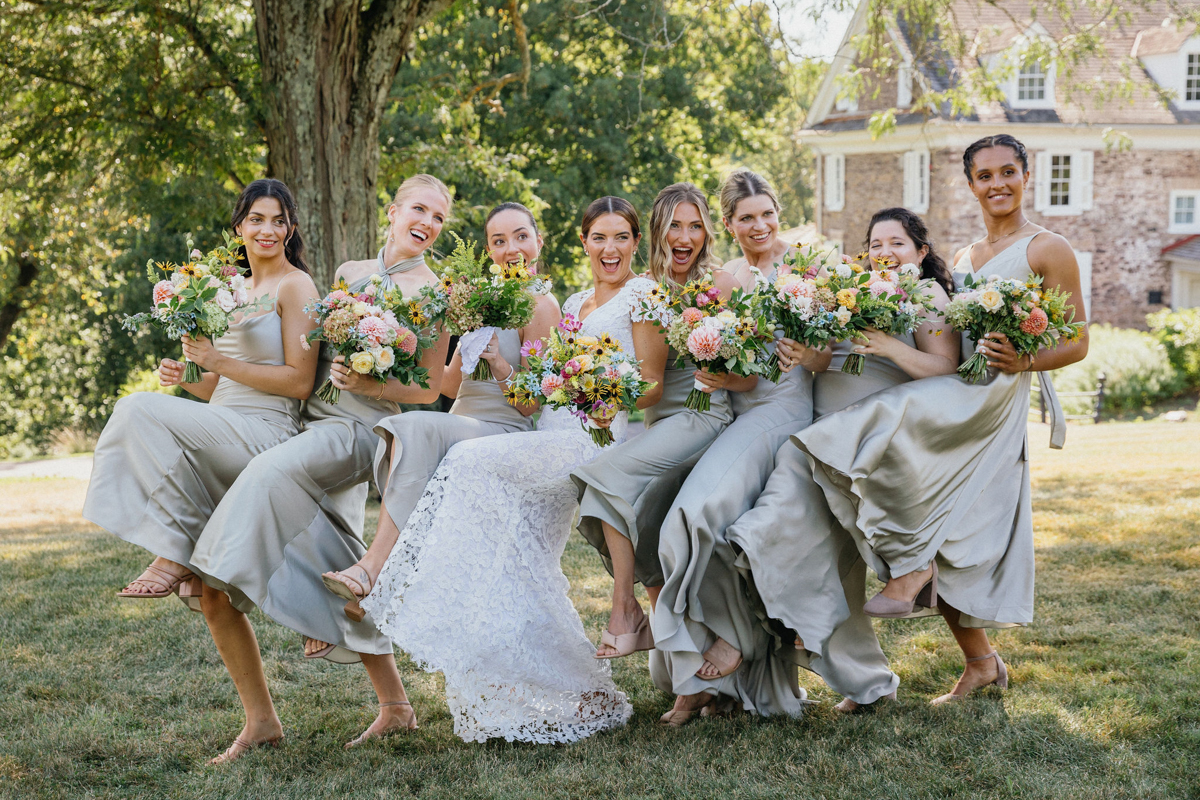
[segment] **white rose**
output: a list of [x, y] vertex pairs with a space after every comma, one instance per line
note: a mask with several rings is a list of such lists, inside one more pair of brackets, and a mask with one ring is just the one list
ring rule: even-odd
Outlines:
[[993, 288], [987, 288], [979, 296], [979, 304], [986, 310], [990, 312], [998, 311], [1003, 306], [1004, 302], [1003, 295], [997, 290]]
[[835, 314], [835, 318], [840, 325], [846, 325], [852, 317], [852, 313], [847, 307], [840, 307]]
[[737, 317], [733, 312], [726, 309], [716, 315], [717, 319], [726, 324], [737, 321]]
[[370, 306], [362, 302], [356, 302], [351, 308], [352, 313], [359, 317], [366, 316], [369, 312]]
[[627, 362], [622, 361], [616, 367], [618, 372], [621, 376], [625, 376], [633, 372], [633, 367]]
[[234, 295], [226, 289], [222, 288], [217, 293], [215, 298], [218, 305], [221, 309], [227, 313], [231, 312], [237, 305]]
[[248, 292], [244, 287], [233, 291], [233, 296], [237, 305], [244, 305], [249, 302]]
[[232, 276], [229, 280], [229, 286], [234, 292], [245, 289], [245, 280], [244, 276], [239, 274]]
[[384, 372], [391, 368], [395, 362], [395, 357], [393, 349], [388, 347], [384, 347], [371, 351], [374, 358], [377, 371]]

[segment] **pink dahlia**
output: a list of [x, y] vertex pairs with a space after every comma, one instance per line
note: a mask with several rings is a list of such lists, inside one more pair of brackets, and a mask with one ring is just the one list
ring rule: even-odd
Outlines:
[[877, 280], [873, 278], [868, 285], [870, 292], [876, 297], [884, 295], [892, 295], [897, 293], [897, 288], [895, 284], [890, 281], [881, 278]]
[[357, 327], [358, 332], [375, 344], [383, 342], [391, 330], [390, 326], [380, 318], [372, 316], [368, 316], [360, 320]]
[[689, 307], [682, 312], [682, 317], [685, 322], [690, 325], [694, 325], [704, 318], [704, 313], [697, 308]]
[[407, 328], [401, 327], [397, 333], [393, 348], [400, 350], [408, 355], [412, 355], [417, 350], [418, 338], [414, 332]]
[[155, 306], [167, 301], [175, 294], [172, 282], [168, 280], [164, 280], [156, 283], [153, 289], [153, 302]]
[[351, 296], [346, 292], [342, 290], [335, 290], [328, 295], [328, 300], [335, 302], [348, 299]]
[[1048, 326], [1048, 317], [1045, 311], [1040, 308], [1035, 307], [1031, 311], [1028, 318], [1024, 320], [1020, 323], [1020, 330], [1028, 335], [1039, 336], [1045, 332]]
[[548, 397], [556, 391], [562, 388], [565, 384], [564, 379], [557, 375], [546, 375], [541, 382], [541, 391], [544, 396]]
[[699, 327], [688, 336], [687, 343], [688, 350], [698, 361], [709, 361], [715, 359], [719, 352], [722, 342], [722, 336], [718, 330], [707, 327]]

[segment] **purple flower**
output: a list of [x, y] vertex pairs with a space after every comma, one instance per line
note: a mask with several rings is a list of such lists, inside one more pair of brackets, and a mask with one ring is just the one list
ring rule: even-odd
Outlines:
[[573, 333], [582, 330], [582, 323], [573, 316], [569, 314], [562, 317], [558, 325], [559, 329], [565, 332]]
[[545, 347], [544, 341], [540, 340], [526, 341], [523, 345], [520, 352], [523, 358], [528, 358], [532, 356], [539, 357], [544, 353]]

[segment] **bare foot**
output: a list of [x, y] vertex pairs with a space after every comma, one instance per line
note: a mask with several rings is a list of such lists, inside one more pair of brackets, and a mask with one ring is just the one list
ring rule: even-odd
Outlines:
[[911, 604], [932, 575], [934, 568], [932, 562], [925, 570], [914, 572], [890, 579], [880, 594], [890, 599], [905, 602]]
[[314, 657], [314, 654], [330, 646], [329, 643], [312, 638], [306, 638], [304, 644], [304, 653], [306, 657]]
[[345, 745], [345, 749], [351, 749], [373, 739], [379, 739], [398, 731], [405, 730], [416, 730], [418, 726], [414, 711], [409, 701], [396, 701], [381, 704], [376, 718], [370, 726], [356, 738]]
[[173, 589], [179, 579], [192, 573], [185, 566], [161, 557], [156, 557], [149, 567], [142, 574], [123, 589], [120, 593], [128, 595], [160, 595]]
[[943, 695], [931, 701], [931, 705], [939, 705], [958, 700], [968, 695], [976, 689], [995, 683], [1000, 677], [1000, 671], [997, 659], [984, 657], [980, 660], [966, 663], [963, 674], [949, 694]]
[[728, 675], [737, 670], [742, 661], [742, 653], [719, 636], [715, 643], [704, 654], [705, 660], [699, 670], [695, 673], [697, 677], [706, 680], [714, 680]]
[[[611, 613], [607, 630], [614, 636], [636, 632], [646, 616], [635, 598], [630, 598], [626, 603], [615, 602]], [[596, 657], [601, 658], [617, 656], [618, 652], [616, 648], [610, 645], [601, 643], [597, 649]]]
[[217, 766], [227, 764], [235, 761], [255, 749], [266, 746], [277, 746], [283, 737], [282, 728], [278, 718], [252, 725], [249, 721], [234, 742], [224, 753], [209, 760], [207, 764]]
[[697, 694], [677, 696], [674, 706], [671, 710], [660, 717], [660, 722], [675, 727], [681, 727], [703, 708], [715, 701], [715, 695], [705, 692]]

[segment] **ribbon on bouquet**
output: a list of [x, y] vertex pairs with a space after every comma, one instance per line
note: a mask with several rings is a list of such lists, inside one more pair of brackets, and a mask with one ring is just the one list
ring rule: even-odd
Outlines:
[[479, 362], [481, 355], [493, 336], [499, 329], [490, 325], [461, 335], [459, 339], [459, 347], [462, 364], [461, 369], [464, 374], [469, 376], [474, 373]]

